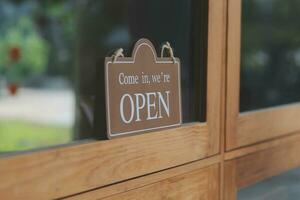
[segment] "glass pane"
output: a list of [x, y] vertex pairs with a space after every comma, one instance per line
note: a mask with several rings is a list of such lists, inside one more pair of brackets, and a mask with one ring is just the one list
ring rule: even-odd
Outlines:
[[300, 25], [299, 21], [300, 13], [300, 1], [290, 0], [243, 0], [242, 9], [242, 38], [241, 61], [241, 85], [240, 110], [245, 111], [263, 108], [295, 102], [300, 102], [300, 94], [299, 90], [300, 86]]
[[[112, 0], [98, 1], [94, 0], [80, 1], [79, 18], [78, 44], [79, 48], [78, 58], [80, 74], [86, 75], [81, 77], [80, 86], [80, 97], [85, 106], [86, 110], [92, 111], [94, 106], [96, 111], [95, 121], [97, 134], [102, 134], [105, 130], [105, 116], [103, 111], [105, 110], [103, 83], [103, 61], [105, 56], [111, 55], [112, 51], [120, 47], [124, 48], [125, 54], [129, 56], [136, 41], [141, 38], [149, 38], [160, 53], [160, 45], [166, 41], [170, 42], [175, 51], [175, 55], [181, 59], [182, 69], [182, 91], [183, 121], [187, 122], [203, 120], [203, 114], [202, 119], [200, 104], [204, 105], [204, 95], [200, 97], [200, 93], [205, 91], [200, 85], [204, 88], [203, 79], [200, 84], [200, 75], [205, 73], [205, 50], [206, 41], [204, 40], [206, 32], [206, 11], [204, 1], [180, 0]], [[89, 133], [88, 128], [82, 132]]]
[[275, 177], [270, 178], [264, 181], [258, 183], [246, 188], [239, 190], [238, 195], [238, 200], [291, 200], [300, 199], [300, 169], [298, 168], [282, 174]]
[[183, 118], [185, 122], [204, 120], [205, 104], [205, 77], [207, 18], [207, 6], [204, 1], [182, 0], [77, 0], [42, 1], [30, 0], [2, 0], [0, 4], [0, 153], [30, 149], [66, 143], [76, 140], [87, 138], [98, 138], [105, 133], [104, 90], [103, 70], [104, 57], [109, 55], [117, 48], [124, 48], [127, 56], [131, 53], [133, 44], [140, 38], [145, 37], [151, 40], [159, 53], [161, 42], [169, 41], [175, 50], [175, 55], [182, 60], [182, 82]]
[[75, 4], [70, 1], [45, 1], [23, 0], [14, 1], [2, 0], [0, 3], [0, 154], [6, 152], [23, 150], [52, 145], [65, 143], [71, 141], [74, 133], [75, 105], [76, 100], [74, 91], [75, 85], [74, 50], [75, 32]]

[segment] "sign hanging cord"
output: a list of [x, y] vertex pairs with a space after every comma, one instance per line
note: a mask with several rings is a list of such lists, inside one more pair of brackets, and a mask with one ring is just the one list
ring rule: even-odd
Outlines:
[[166, 48], [169, 52], [170, 56], [175, 64], [176, 58], [175, 60], [173, 49], [170, 44], [169, 42], [165, 42], [167, 43], [163, 44], [161, 51], [161, 58], [163, 58], [164, 52], [164, 51]]
[[124, 57], [123, 50], [124, 49], [120, 48], [116, 50], [113, 54], [113, 63], [116, 62], [117, 58], [120, 57]]

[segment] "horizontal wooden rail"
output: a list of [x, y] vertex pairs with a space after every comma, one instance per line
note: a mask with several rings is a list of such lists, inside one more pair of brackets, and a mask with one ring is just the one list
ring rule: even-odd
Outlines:
[[0, 158], [0, 172], [1, 176], [0, 189], [0, 195], [2, 199], [51, 199], [66, 196], [104, 186], [110, 184], [172, 167], [204, 158], [210, 155], [208, 126], [205, 124], [196, 123], [198, 124], [188, 125], [174, 129], [124, 138], [96, 142], [68, 147], [4, 158]]
[[[184, 174], [201, 169], [206, 168], [213, 165], [218, 166], [217, 164], [220, 163], [220, 159], [221, 159], [219, 155], [208, 158], [194, 162], [184, 165], [155, 173], [126, 181], [116, 184], [110, 186], [104, 187], [91, 191], [65, 198], [65, 200], [92, 200], [99, 199], [126, 192], [139, 188], [159, 182], [166, 180], [173, 177], [177, 177]], [[217, 174], [218, 170], [212, 174]]]
[[239, 147], [256, 143], [288, 134], [298, 131], [300, 131], [300, 125], [299, 121], [300, 117], [300, 104], [291, 104], [293, 105], [282, 106], [275, 108], [241, 114], [238, 116], [237, 133], [234, 138], [236, 147]]

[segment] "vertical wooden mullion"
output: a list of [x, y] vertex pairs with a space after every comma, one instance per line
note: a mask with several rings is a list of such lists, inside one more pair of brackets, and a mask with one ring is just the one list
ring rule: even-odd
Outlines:
[[239, 113], [239, 107], [240, 85], [240, 57], [241, 35], [241, 0], [228, 0], [228, 22], [227, 53], [227, 78], [226, 82], [227, 86], [226, 99], [226, 109], [227, 107], [226, 116], [226, 150], [233, 149], [236, 145], [236, 141], [237, 125]]
[[234, 160], [229, 160], [231, 161], [226, 161], [224, 165], [224, 183], [223, 181], [224, 194], [223, 199], [226, 200], [236, 200], [237, 198], [237, 192], [236, 177], [236, 161]]

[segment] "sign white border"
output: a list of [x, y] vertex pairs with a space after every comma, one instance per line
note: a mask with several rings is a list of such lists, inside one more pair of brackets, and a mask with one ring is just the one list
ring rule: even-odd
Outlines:
[[[107, 132], [108, 137], [111, 138], [119, 136], [127, 135], [131, 134], [136, 133], [147, 131], [173, 127], [182, 125], [182, 115], [181, 94], [181, 90], [180, 63], [176, 58], [175, 62], [178, 72], [178, 89], [179, 105], [180, 119], [178, 123], [165, 126], [160, 126], [152, 128], [140, 129], [132, 131], [120, 132], [112, 133], [111, 130], [110, 114], [109, 89], [108, 74], [108, 70], [109, 64], [113, 63], [112, 61], [108, 61], [105, 66], [105, 82], [106, 88], [105, 86], [106, 92], [106, 104]], [[137, 54], [139, 48], [144, 45], [148, 46], [151, 50], [153, 54], [155, 61], [156, 64], [170, 64], [174, 63], [173, 60], [167, 61], [158, 61], [157, 58], [156, 52], [154, 52], [154, 50], [152, 46], [145, 42], [141, 42], [138, 46], [134, 48], [135, 50], [132, 61], [114, 61], [114, 64], [116, 63], [121, 64], [130, 64], [135, 63], [136, 54]]]

